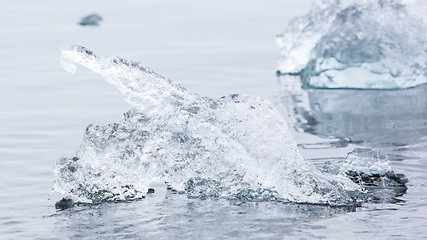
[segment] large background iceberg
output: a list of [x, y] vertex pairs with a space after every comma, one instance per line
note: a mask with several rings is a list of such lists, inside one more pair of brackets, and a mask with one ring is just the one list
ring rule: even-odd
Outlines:
[[283, 74], [301, 74], [302, 86], [318, 88], [364, 88], [393, 89], [413, 87], [427, 82], [427, 27], [425, 14], [427, 10], [427, 2], [420, 0], [396, 0], [360, 1], [347, 5], [340, 4], [339, 0], [323, 0], [316, 3], [307, 15], [295, 18], [291, 20], [285, 32], [277, 38], [281, 50], [282, 56], [277, 70]]

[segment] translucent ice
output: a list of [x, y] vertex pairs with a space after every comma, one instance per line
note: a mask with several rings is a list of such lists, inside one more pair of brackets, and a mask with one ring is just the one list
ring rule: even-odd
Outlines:
[[315, 2], [308, 14], [300, 17], [295, 17], [291, 19], [285, 32], [281, 34], [277, 37], [277, 42], [281, 50], [282, 57], [279, 62], [278, 71], [285, 74], [299, 74], [308, 63], [312, 50], [316, 44], [328, 30], [332, 22], [340, 7], [339, 0], [324, 0]]
[[391, 167], [387, 155], [381, 151], [369, 149], [357, 148], [354, 151], [350, 152], [345, 160], [341, 162], [330, 163], [324, 166], [325, 172], [333, 172], [336, 174], [344, 174], [346, 175], [355, 182], [366, 186], [387, 187], [401, 187], [406, 189], [406, 184], [407, 180], [403, 174], [396, 174]]
[[353, 192], [359, 192], [360, 187], [343, 176], [320, 172], [299, 154], [296, 144], [281, 116], [268, 101], [257, 97], [242, 96], [236, 94], [216, 99], [202, 97], [185, 89], [138, 63], [115, 57], [109, 58], [101, 57], [81, 46], [64, 47], [62, 54], [62, 63], [64, 68], [72, 72], [76, 70], [75, 64], [80, 64], [99, 74], [107, 81], [115, 86], [123, 93], [124, 97], [135, 109], [125, 113], [122, 122], [101, 126], [88, 125], [83, 142], [73, 158], [62, 158], [56, 164], [54, 189], [67, 197], [79, 202], [89, 202], [126, 200], [144, 197], [151, 182], [164, 181], [173, 189], [193, 197], [207, 197], [261, 201], [266, 200], [275, 200], [291, 202], [339, 205], [354, 204]]
[[358, 1], [343, 7], [338, 0], [322, 0], [317, 2], [307, 15], [292, 19], [286, 31], [277, 38], [282, 53], [282, 57], [279, 63], [278, 71], [285, 74], [301, 74], [301, 79], [304, 87], [323, 88], [364, 88], [393, 89], [413, 87], [427, 82], [427, 19], [424, 15], [427, 11], [427, 2], [423, 0], [392, 0]]

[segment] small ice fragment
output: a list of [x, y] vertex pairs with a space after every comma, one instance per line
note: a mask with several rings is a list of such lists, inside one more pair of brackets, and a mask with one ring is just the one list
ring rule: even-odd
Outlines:
[[336, 174], [346, 175], [354, 182], [365, 186], [386, 187], [397, 187], [406, 189], [407, 180], [403, 174], [396, 174], [390, 165], [387, 155], [381, 151], [361, 148], [357, 148], [349, 153], [345, 160], [336, 162], [330, 162], [324, 166], [324, 171], [328, 172], [332, 172]]

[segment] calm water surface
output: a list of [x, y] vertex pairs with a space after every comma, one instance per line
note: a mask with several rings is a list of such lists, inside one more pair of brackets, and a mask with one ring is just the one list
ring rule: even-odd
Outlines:
[[[306, 13], [311, 1], [209, 1], [119, 1], [39, 1], [20, 0], [4, 3], [0, 8], [0, 197], [0, 239], [119, 239], [123, 238], [194, 239], [234, 238], [249, 239], [336, 239], [344, 237], [351, 239], [427, 239], [427, 173], [427, 86], [398, 91], [300, 90], [297, 79], [275, 77], [275, 65], [280, 55], [273, 38], [284, 29], [290, 17]], [[163, 75], [202, 95], [217, 97], [231, 93], [242, 93], [261, 96], [270, 99], [287, 119], [300, 146], [301, 154], [315, 163], [342, 158], [357, 145], [381, 149], [388, 154], [396, 171], [404, 173], [409, 179], [408, 192], [393, 201], [385, 199], [353, 209], [274, 203], [251, 203], [216, 200], [189, 199], [185, 196], [168, 191], [160, 184], [155, 185], [156, 192], [143, 200], [128, 203], [82, 206], [64, 211], [55, 211], [54, 204], [59, 196], [51, 193], [54, 163], [60, 156], [72, 156], [82, 140], [83, 131], [89, 123], [104, 124], [118, 121], [130, 107], [123, 101], [120, 93], [98, 76], [84, 69], [71, 76], [59, 67], [60, 49], [70, 43], [84, 45], [105, 56], [116, 56], [141, 61]], [[104, 18], [99, 27], [82, 27], [77, 24], [81, 17], [95, 12]]]

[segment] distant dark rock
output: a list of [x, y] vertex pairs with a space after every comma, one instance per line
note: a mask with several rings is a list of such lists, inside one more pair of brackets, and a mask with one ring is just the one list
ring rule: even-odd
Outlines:
[[99, 26], [100, 21], [104, 20], [103, 19], [102, 17], [96, 14], [91, 14], [81, 19], [81, 22], [80, 20], [79, 25], [84, 26]]

